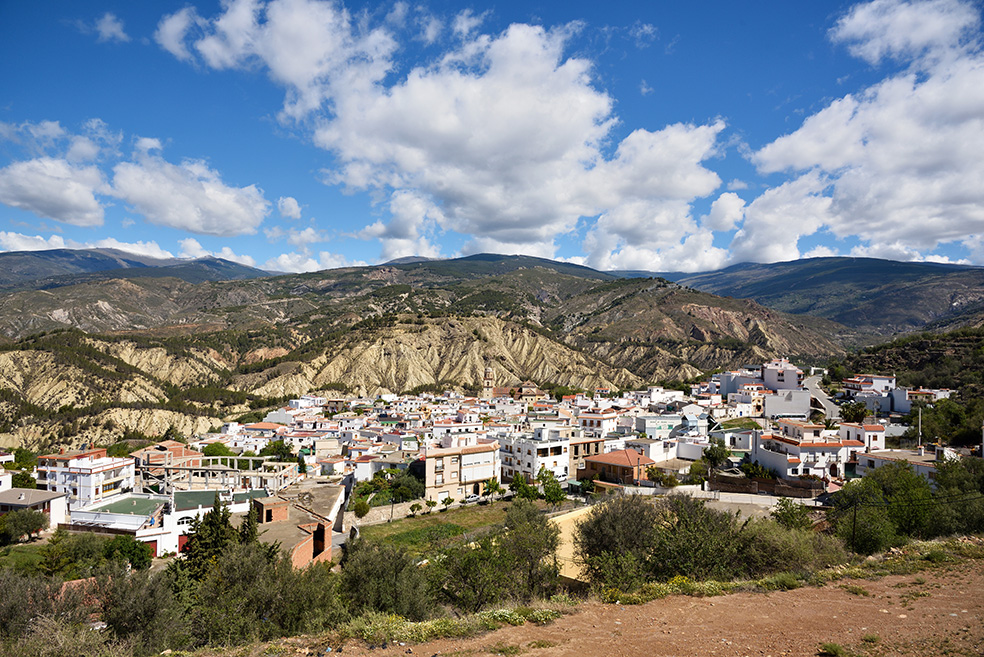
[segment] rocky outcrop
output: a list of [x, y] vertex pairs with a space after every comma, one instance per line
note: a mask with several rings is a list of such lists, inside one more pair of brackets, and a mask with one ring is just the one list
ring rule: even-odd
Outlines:
[[430, 320], [422, 325], [407, 324], [370, 333], [355, 333], [341, 344], [308, 363], [301, 364], [292, 371], [277, 372], [263, 381], [243, 379], [244, 389], [262, 396], [294, 395], [342, 382], [355, 393], [372, 395], [381, 392], [402, 392], [427, 384], [445, 383], [479, 388], [485, 367], [490, 365], [502, 386], [529, 379], [588, 389], [596, 387], [620, 388], [641, 385], [644, 381], [624, 368], [612, 367], [603, 361], [573, 349], [524, 327], [492, 318], [473, 318]]

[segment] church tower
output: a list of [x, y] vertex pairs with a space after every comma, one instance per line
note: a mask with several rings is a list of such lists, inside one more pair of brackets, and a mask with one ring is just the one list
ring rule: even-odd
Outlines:
[[493, 399], [493, 391], [495, 382], [493, 368], [487, 366], [484, 371], [483, 379], [482, 398], [485, 399]]

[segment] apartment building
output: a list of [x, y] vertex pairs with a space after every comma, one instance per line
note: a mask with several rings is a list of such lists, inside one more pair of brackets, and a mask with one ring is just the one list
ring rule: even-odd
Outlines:
[[483, 494], [485, 482], [494, 477], [498, 479], [500, 475], [500, 444], [496, 439], [481, 438], [474, 434], [445, 435], [441, 440], [440, 447], [429, 447], [424, 449], [426, 499], [440, 501], [449, 497], [459, 501], [471, 494]]
[[47, 491], [67, 493], [69, 509], [75, 509], [103, 501], [133, 489], [135, 477], [135, 461], [131, 458], [108, 458], [106, 449], [100, 448], [81, 451], [69, 451], [57, 454], [42, 455], [38, 459], [38, 480]]

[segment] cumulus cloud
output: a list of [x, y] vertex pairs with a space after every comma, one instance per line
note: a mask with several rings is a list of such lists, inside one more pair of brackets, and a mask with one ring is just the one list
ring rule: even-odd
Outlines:
[[128, 42], [132, 39], [125, 32], [123, 23], [114, 13], [108, 12], [95, 22], [95, 30], [98, 36], [97, 41], [102, 42]]
[[874, 65], [886, 58], [908, 60], [924, 57], [937, 58], [965, 45], [975, 37], [980, 20], [977, 9], [968, 3], [957, 0], [877, 0], [855, 6], [837, 22], [830, 32], [832, 41], [845, 43], [852, 54]]
[[466, 37], [478, 28], [484, 20], [486, 15], [485, 13], [476, 15], [469, 9], [465, 9], [457, 14], [452, 23], [452, 30], [454, 34], [460, 37]]
[[98, 226], [103, 223], [104, 215], [103, 208], [95, 194], [104, 188], [103, 176], [99, 169], [93, 166], [77, 166], [62, 158], [42, 157], [25, 161], [15, 162], [0, 170], [0, 203], [26, 210], [39, 216], [78, 226]]
[[226, 236], [255, 233], [259, 225], [270, 210], [270, 204], [255, 185], [239, 188], [223, 183], [218, 173], [201, 161], [185, 160], [178, 166], [155, 156], [144, 156], [133, 162], [118, 163], [114, 168], [113, 193], [153, 223], [201, 234]]
[[746, 206], [744, 223], [736, 233], [730, 246], [734, 262], [772, 262], [794, 260], [800, 257], [797, 244], [800, 237], [813, 234], [830, 220], [831, 197], [823, 195], [827, 182], [816, 173], [812, 172], [767, 191]]
[[345, 267], [358, 266], [365, 266], [365, 262], [359, 261], [350, 262], [342, 255], [321, 251], [316, 258], [305, 252], [294, 252], [281, 254], [275, 258], [271, 258], [264, 263], [263, 268], [270, 271], [302, 273]]
[[302, 118], [345, 89], [364, 87], [380, 81], [390, 69], [389, 57], [396, 45], [385, 29], [360, 31], [345, 8], [337, 4], [320, 0], [275, 0], [266, 4], [255, 0], [230, 0], [224, 3], [222, 14], [211, 20], [200, 17], [193, 8], [185, 8], [162, 19], [155, 37], [160, 46], [183, 61], [198, 58], [206, 65], [218, 69], [252, 66], [255, 61], [265, 64], [271, 77], [289, 90], [284, 107], [285, 117]]
[[[466, 236], [464, 251], [487, 250], [555, 256], [557, 238], [585, 227], [592, 265], [629, 258], [630, 246], [653, 252], [684, 245], [689, 236], [700, 235], [691, 244], [707, 241], [689, 209], [694, 199], [712, 194], [722, 180], [702, 163], [717, 154], [724, 122], [672, 125], [660, 130], [636, 130], [619, 143], [610, 143], [617, 121], [611, 97], [593, 83], [592, 61], [564, 54], [576, 24], [553, 29], [516, 23], [497, 35], [480, 33], [484, 15], [461, 11], [449, 26], [458, 39], [454, 48], [398, 76], [391, 76], [397, 42], [386, 26], [374, 29], [365, 21], [354, 21], [340, 4], [310, 0], [229, 0], [217, 17], [201, 20], [201, 34], [191, 35], [195, 17], [168, 16], [160, 25], [178, 23], [182, 50], [159, 39], [165, 48], [215, 69], [264, 65], [271, 78], [286, 87], [283, 118], [310, 119], [315, 143], [333, 154], [335, 166], [325, 172], [326, 182], [388, 198], [389, 216], [363, 229], [358, 237], [380, 240], [384, 259], [410, 254], [438, 255], [437, 236], [452, 231]], [[634, 39], [654, 39], [655, 28], [640, 23], [633, 28]], [[385, 25], [408, 21], [408, 7], [401, 6]]]
[[37, 235], [30, 236], [12, 232], [2, 231], [0, 234], [0, 249], [7, 251], [34, 251], [67, 248], [66, 241], [60, 235], [53, 235], [47, 238]]
[[729, 231], [744, 219], [745, 201], [734, 192], [726, 192], [718, 197], [712, 204], [709, 214], [701, 218], [701, 226], [713, 231]]
[[277, 206], [280, 216], [284, 218], [301, 219], [301, 207], [295, 198], [291, 197], [280, 197], [277, 202]]
[[[824, 181], [824, 190], [796, 184], [784, 190], [786, 225], [774, 211], [754, 211], [758, 199], [747, 210], [739, 252], [744, 257], [783, 250], [763, 244], [766, 231], [773, 226], [788, 236], [807, 234], [820, 221], [838, 237], [855, 236], [874, 245], [865, 251], [908, 259], [936, 248], [940, 243], [963, 242], [984, 231], [984, 161], [979, 155], [984, 149], [984, 55], [964, 36], [980, 22], [975, 8], [955, 1], [891, 2], [880, 0], [853, 9], [834, 29], [833, 38], [849, 43], [853, 52], [871, 62], [886, 57], [915, 59], [910, 67], [854, 94], [841, 97], [806, 119], [799, 129], [761, 148], [752, 158], [762, 172], [809, 172], [799, 180]], [[770, 205], [780, 194], [772, 190], [762, 197], [758, 210]], [[799, 207], [787, 193], [800, 188], [803, 205]]]
[[204, 22], [193, 6], [187, 6], [175, 13], [165, 16], [159, 23], [154, 35], [155, 41], [163, 48], [179, 59], [186, 61], [192, 60], [193, 56], [185, 43], [190, 31], [197, 26], [202, 26]]
[[196, 259], [210, 257], [214, 257], [227, 260], [251, 267], [255, 266], [255, 259], [250, 256], [236, 254], [230, 247], [225, 246], [217, 252], [210, 251], [204, 248], [198, 241], [193, 238], [188, 238], [178, 241], [181, 248], [178, 258]]
[[82, 242], [64, 238], [58, 235], [53, 235], [47, 238], [37, 235], [27, 235], [11, 232], [0, 232], [0, 250], [9, 251], [34, 251], [66, 248], [71, 249], [112, 248], [130, 253], [162, 259], [167, 259], [175, 257], [168, 251], [163, 249], [154, 241], [123, 242], [113, 238]]

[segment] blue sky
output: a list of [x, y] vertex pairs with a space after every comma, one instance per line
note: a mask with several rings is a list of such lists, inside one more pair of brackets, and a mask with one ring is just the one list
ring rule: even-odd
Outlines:
[[0, 3], [0, 250], [113, 247], [161, 257], [217, 256], [276, 271], [309, 271], [416, 255], [451, 257], [481, 252], [523, 253], [611, 269], [706, 271], [745, 261], [770, 262], [822, 255], [851, 255], [984, 264], [984, 69], [980, 5], [956, 0], [848, 2], [548, 3], [395, 2], [360, 4], [299, 0], [200, 2], [39, 2]]

